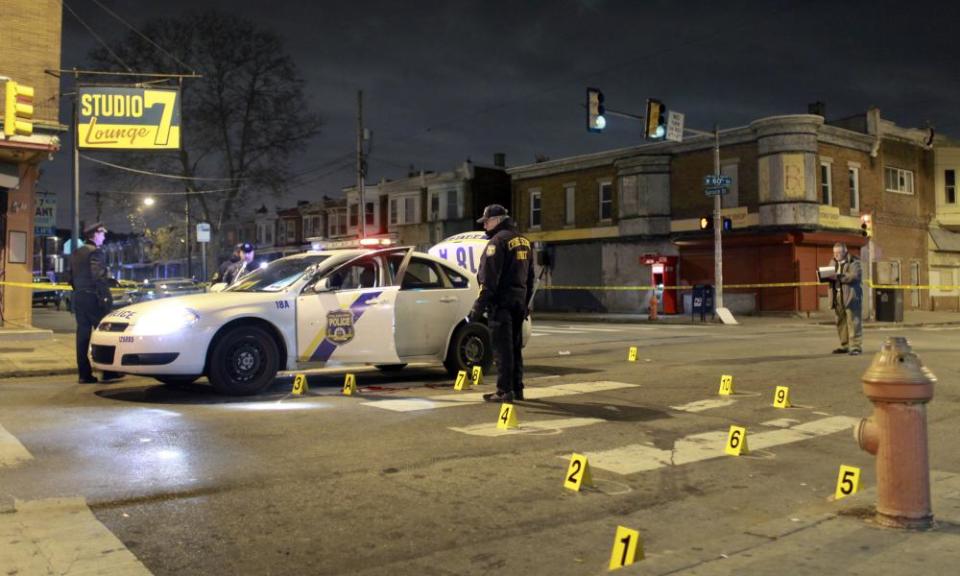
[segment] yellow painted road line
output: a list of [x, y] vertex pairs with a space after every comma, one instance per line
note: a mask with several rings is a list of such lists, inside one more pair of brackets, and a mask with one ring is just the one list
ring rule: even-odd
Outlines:
[[32, 459], [32, 456], [20, 442], [17, 438], [0, 426], [0, 468], [16, 466], [23, 462]]
[[15, 512], [0, 514], [0, 566], [5, 574], [38, 574], [118, 576], [150, 576], [150, 572], [91, 512], [82, 497], [48, 499], [33, 501], [16, 501]]

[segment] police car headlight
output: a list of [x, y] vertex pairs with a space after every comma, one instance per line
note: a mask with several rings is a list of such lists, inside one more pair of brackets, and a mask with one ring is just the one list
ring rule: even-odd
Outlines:
[[166, 335], [187, 329], [196, 324], [200, 318], [196, 311], [186, 308], [162, 308], [147, 313], [137, 319], [130, 332], [135, 335]]

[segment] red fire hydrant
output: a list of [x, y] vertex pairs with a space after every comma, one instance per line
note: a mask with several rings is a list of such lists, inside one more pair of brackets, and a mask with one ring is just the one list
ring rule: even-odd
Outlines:
[[862, 420], [854, 431], [859, 445], [864, 450], [876, 456], [877, 490], [876, 521], [881, 525], [899, 528], [925, 529], [931, 526], [933, 519], [931, 506], [927, 436], [926, 405], [932, 398], [936, 378], [922, 363], [904, 337], [890, 337], [885, 343], [862, 378], [864, 393], [874, 405], [874, 412], [870, 418]]
[[655, 289], [650, 298], [649, 305], [648, 320], [658, 320], [658, 302], [657, 293]]

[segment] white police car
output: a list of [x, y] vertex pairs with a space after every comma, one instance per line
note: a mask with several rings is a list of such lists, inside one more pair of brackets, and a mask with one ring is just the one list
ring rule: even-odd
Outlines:
[[411, 362], [440, 361], [452, 374], [477, 364], [488, 370], [493, 359], [489, 331], [484, 325], [464, 321], [479, 290], [475, 276], [453, 267], [441, 259], [406, 247], [377, 250], [347, 250], [302, 253], [277, 260], [253, 272], [223, 292], [191, 295], [132, 305], [107, 315], [93, 333], [90, 354], [95, 369], [151, 376], [165, 383], [189, 383], [205, 374], [217, 390], [229, 394], [256, 394], [270, 385], [278, 370], [317, 367], [329, 364], [372, 364], [383, 370], [399, 369]]

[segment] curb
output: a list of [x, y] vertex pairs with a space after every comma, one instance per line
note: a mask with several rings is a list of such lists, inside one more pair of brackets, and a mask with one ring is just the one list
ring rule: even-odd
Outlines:
[[40, 377], [48, 376], [71, 375], [77, 375], [77, 367], [70, 368], [58, 368], [50, 369], [28, 370], [14, 370], [7, 372], [0, 372], [0, 381], [15, 378]]

